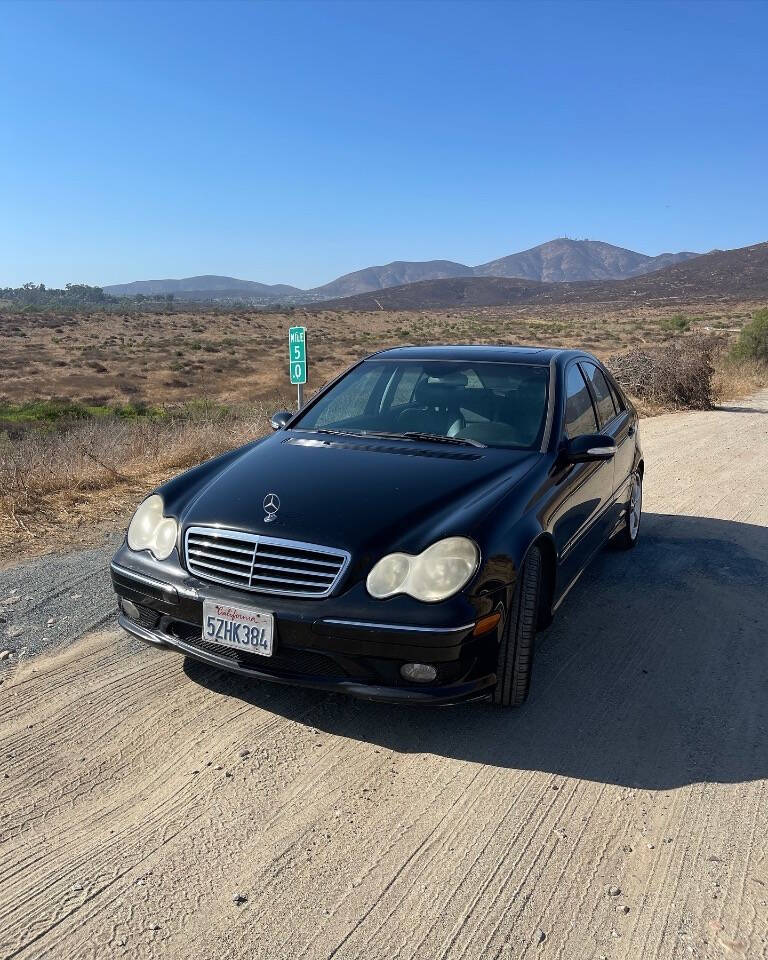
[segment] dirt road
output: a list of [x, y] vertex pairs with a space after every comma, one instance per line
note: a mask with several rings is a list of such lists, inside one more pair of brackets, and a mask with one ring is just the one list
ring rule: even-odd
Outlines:
[[501, 713], [481, 704], [441, 710], [401, 709], [238, 679], [135, 644], [104, 619], [110, 606], [101, 552], [7, 570], [0, 577], [6, 644], [28, 644], [44, 630], [61, 641], [95, 625], [100, 630], [12, 663], [0, 693], [0, 956], [10, 958], [344, 958], [585, 958], [768, 957], [768, 392], [737, 408], [644, 421], [641, 428], [647, 457], [646, 508], [641, 545], [631, 554], [605, 552], [582, 579], [540, 639], [531, 700], [523, 710]]

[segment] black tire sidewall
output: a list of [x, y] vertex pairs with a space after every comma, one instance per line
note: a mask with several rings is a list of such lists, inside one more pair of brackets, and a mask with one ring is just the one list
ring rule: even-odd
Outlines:
[[534, 642], [537, 626], [542, 575], [542, 555], [539, 547], [534, 544], [527, 553], [515, 588], [511, 605], [500, 644], [497, 668], [497, 682], [493, 694], [493, 702], [500, 706], [517, 706], [523, 703], [528, 696], [534, 651]]

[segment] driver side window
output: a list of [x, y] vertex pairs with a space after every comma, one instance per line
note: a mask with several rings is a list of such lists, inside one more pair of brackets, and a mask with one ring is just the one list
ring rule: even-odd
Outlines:
[[566, 373], [566, 387], [565, 435], [570, 439], [583, 435], [597, 432], [597, 423], [594, 409], [588, 387], [577, 363], [572, 363]]
[[373, 364], [370, 369], [358, 371], [356, 376], [349, 376], [342, 382], [334, 392], [333, 397], [314, 419], [312, 426], [318, 428], [342, 425], [346, 422], [361, 416], [366, 412], [367, 406], [377, 381], [382, 377], [382, 370]]

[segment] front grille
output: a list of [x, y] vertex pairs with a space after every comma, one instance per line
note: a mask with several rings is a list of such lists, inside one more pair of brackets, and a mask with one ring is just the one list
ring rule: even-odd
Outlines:
[[201, 627], [180, 623], [173, 623], [170, 628], [170, 633], [178, 638], [185, 646], [205, 652], [244, 668], [265, 672], [293, 673], [298, 675], [330, 677], [345, 677], [347, 673], [332, 657], [312, 651], [293, 648], [284, 648], [277, 650], [269, 658], [243, 650], [211, 643], [201, 638]]
[[208, 527], [192, 527], [187, 530], [185, 543], [187, 567], [190, 572], [204, 579], [251, 591], [299, 597], [320, 598], [329, 596], [340, 579], [349, 562], [350, 556], [344, 551], [312, 544]]

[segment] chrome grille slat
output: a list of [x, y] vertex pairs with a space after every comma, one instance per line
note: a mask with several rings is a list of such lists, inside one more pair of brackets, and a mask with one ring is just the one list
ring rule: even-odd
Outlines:
[[215, 560], [222, 560], [249, 568], [251, 567], [252, 559], [242, 560], [204, 551], [190, 544], [189, 553], [194, 555], [196, 557], [200, 556]]
[[241, 577], [248, 582], [250, 575], [250, 565], [248, 565], [248, 571], [233, 570], [230, 568], [216, 565], [201, 561], [195, 560], [193, 565], [222, 572], [238, 577]]
[[338, 564], [330, 561], [325, 561], [308, 558], [303, 558], [297, 559], [281, 554], [275, 554], [259, 550], [258, 555], [260, 557], [265, 557], [271, 559], [290, 560], [294, 562], [308, 563], [314, 565], [320, 565], [336, 567], [339, 565]]
[[305, 581], [288, 578], [272, 577], [267, 576], [261, 577], [254, 574], [251, 579], [252, 581], [257, 580], [265, 580], [269, 582], [284, 584], [300, 584], [306, 587], [315, 587], [315, 586], [324, 588], [328, 585], [322, 584], [310, 584]]
[[254, 574], [256, 570], [272, 570], [287, 573], [294, 573], [301, 572], [306, 576], [327, 578], [333, 580], [336, 575], [336, 571], [332, 572], [328, 571], [301, 571], [300, 568], [292, 567], [287, 567], [260, 563], [256, 562], [253, 566]]
[[230, 585], [238, 589], [257, 592], [319, 599], [330, 595], [349, 565], [350, 557], [348, 552], [335, 548], [218, 528], [190, 527], [185, 533], [185, 554], [187, 569], [203, 579]]
[[201, 538], [190, 538], [190, 546], [203, 547], [210, 549], [216, 549], [224, 551], [243, 554], [249, 556], [252, 554], [252, 549], [237, 547], [230, 545], [221, 545], [216, 542], [218, 538], [211, 538], [208, 541]]

